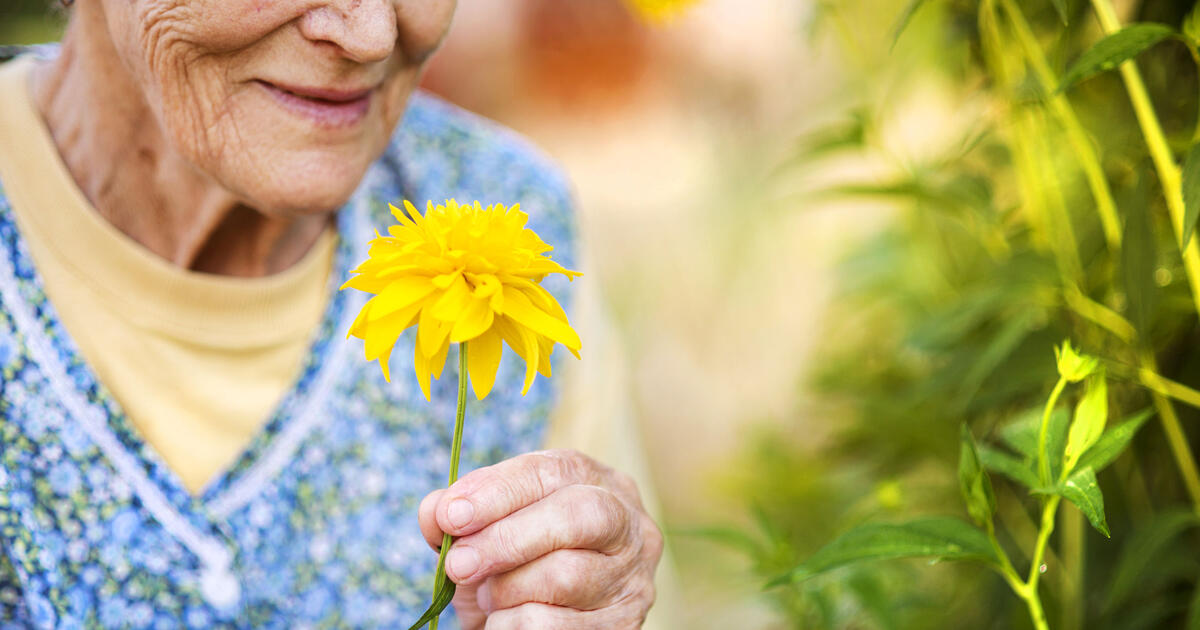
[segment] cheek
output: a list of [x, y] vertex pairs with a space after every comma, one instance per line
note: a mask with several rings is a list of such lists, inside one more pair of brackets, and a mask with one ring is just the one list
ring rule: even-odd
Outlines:
[[456, 0], [395, 0], [401, 42], [405, 55], [410, 59], [424, 59], [435, 50], [449, 29], [457, 4]]

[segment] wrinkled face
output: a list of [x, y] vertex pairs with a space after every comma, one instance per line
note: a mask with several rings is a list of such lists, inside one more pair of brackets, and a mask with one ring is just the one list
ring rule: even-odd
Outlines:
[[417, 82], [420, 69], [448, 30], [457, 0], [100, 0], [118, 56], [137, 84], [168, 141], [188, 160], [251, 206], [270, 214], [311, 213], [335, 209], [348, 200], [370, 164], [382, 153]]

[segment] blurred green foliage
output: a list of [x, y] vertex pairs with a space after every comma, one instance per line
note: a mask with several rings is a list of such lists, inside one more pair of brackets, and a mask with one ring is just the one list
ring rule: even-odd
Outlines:
[[[821, 402], [803, 413], [820, 413], [831, 434], [818, 443], [774, 432], [755, 441], [732, 484], [753, 508], [754, 529], [709, 532], [715, 539], [747, 552], [764, 583], [808, 558], [838, 534], [864, 522], [892, 522], [930, 515], [966, 517], [955, 479], [960, 452], [959, 427], [965, 422], [981, 443], [999, 441], [1003, 430], [1042, 405], [1057, 376], [1052, 346], [1068, 338], [1108, 366], [1110, 427], [1152, 405], [1139, 370], [1151, 366], [1175, 383], [1200, 386], [1197, 314], [1159, 178], [1121, 76], [1111, 71], [1084, 78], [1064, 95], [1099, 160], [1099, 175], [1115, 201], [1117, 223], [1105, 227], [1094, 186], [1054, 99], [1059, 92], [1043, 83], [1018, 23], [989, 0], [930, 0], [893, 6], [898, 43], [856, 40], [855, 17], [881, 8], [870, 0], [819, 1], [810, 36], [838, 38], [849, 63], [850, 104], [842, 120], [801, 138], [787, 169], [800, 173], [830, 159], [858, 156], [888, 162], [891, 175], [795, 193], [800, 207], [816, 207], [829, 198], [866, 197], [892, 199], [900, 209], [889, 226], [846, 258], [840, 290], [807, 391], [816, 390]], [[1191, 498], [1162, 417], [1146, 422], [1127, 451], [1100, 474], [1112, 540], [1095, 534], [1072, 506], [1062, 509], [1041, 591], [1051, 628], [1200, 628], [1200, 557], [1196, 497]], [[910, 561], [854, 565], [811, 580], [764, 591], [793, 628], [1030, 628], [1023, 605], [996, 575], [961, 565], [924, 569]], [[1182, 162], [1197, 134], [1198, 87], [1194, 45], [1177, 36], [1148, 47], [1137, 59], [1174, 160]], [[896, 119], [895, 85], [931, 81], [953, 86], [953, 98], [978, 116], [956, 141], [936, 156], [899, 156], [884, 129]], [[1103, 35], [1088, 1], [1032, 0], [1016, 4], [1053, 76], [1062, 77]], [[998, 537], [1023, 574], [1038, 521], [1039, 501], [1021, 485], [994, 474]], [[1123, 4], [1122, 20], [1183, 28], [1192, 2], [1148, 0]], [[1175, 443], [1194, 452], [1200, 444], [1197, 408], [1174, 401], [1171, 407], [1188, 437]]]
[[54, 0], [3, 0], [0, 4], [0, 45], [20, 45], [56, 41], [60, 38], [65, 20], [65, 13]]

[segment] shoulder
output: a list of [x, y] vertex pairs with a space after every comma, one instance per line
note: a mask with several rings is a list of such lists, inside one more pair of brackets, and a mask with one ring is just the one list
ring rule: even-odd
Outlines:
[[451, 198], [464, 202], [519, 204], [530, 215], [531, 227], [549, 242], [562, 244], [555, 258], [561, 260], [570, 254], [568, 245], [574, 238], [574, 208], [572, 190], [568, 179], [559, 165], [527, 139], [500, 124], [446, 102], [428, 93], [419, 91], [411, 97], [408, 109], [392, 140], [384, 158], [402, 178], [402, 193], [420, 208], [430, 199], [436, 202]]

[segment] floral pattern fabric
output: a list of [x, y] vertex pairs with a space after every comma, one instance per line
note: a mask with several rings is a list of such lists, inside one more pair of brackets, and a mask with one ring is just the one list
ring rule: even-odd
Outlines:
[[[123, 415], [118, 404], [92, 374], [54, 313], [0, 188], [0, 558], [0, 628], [394, 628], [416, 619], [429, 601], [435, 558], [417, 528], [416, 509], [422, 496], [445, 483], [456, 392], [453, 366], [433, 385], [433, 404], [426, 402], [412, 375], [412, 330], [403, 337], [391, 361], [392, 384], [362, 358], [362, 342], [344, 335], [364, 296], [336, 288], [365, 256], [366, 241], [393, 221], [386, 204], [408, 198], [421, 207], [427, 199], [519, 203], [531, 217], [530, 226], [558, 247], [553, 258], [570, 268], [573, 231], [569, 186], [549, 161], [512, 133], [424, 94], [417, 94], [385, 155], [370, 170], [351, 202], [337, 213], [339, 239], [327, 310], [296, 383], [237, 461], [198, 496], [191, 495]], [[539, 447], [555, 396], [553, 380], [539, 379], [525, 398], [520, 395], [524, 366], [507, 348], [495, 390], [486, 400], [469, 402], [463, 457], [465, 470]], [[544, 285], [567, 305], [567, 282], [550, 277]], [[444, 627], [456, 627], [451, 613]]]

